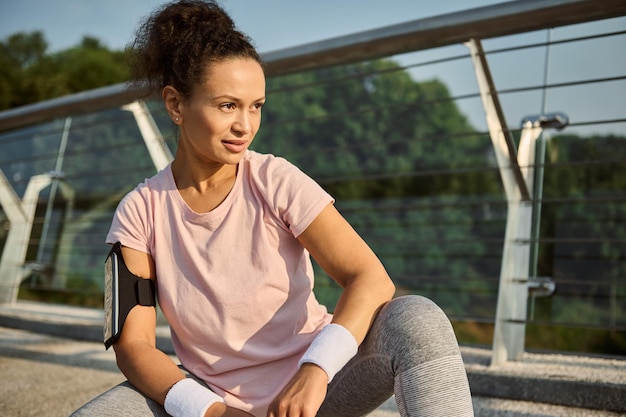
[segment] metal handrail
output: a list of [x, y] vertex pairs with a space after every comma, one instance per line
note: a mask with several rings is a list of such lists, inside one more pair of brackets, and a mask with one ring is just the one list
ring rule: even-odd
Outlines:
[[[516, 0], [412, 21], [275, 51], [263, 54], [268, 77], [306, 70], [372, 59], [414, 51], [462, 43], [473, 37], [485, 39], [546, 28], [550, 28], [626, 15], [626, 3], [622, 0]], [[128, 86], [123, 83], [57, 98], [0, 112], [0, 132], [61, 117], [71, 114], [79, 114], [92, 112], [129, 103], [147, 94], [147, 91]]]

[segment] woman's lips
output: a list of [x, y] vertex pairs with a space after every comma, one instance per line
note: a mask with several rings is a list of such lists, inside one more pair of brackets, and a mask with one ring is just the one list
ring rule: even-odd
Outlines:
[[227, 149], [234, 153], [239, 153], [245, 151], [247, 143], [247, 141], [233, 140], [223, 140], [222, 142]]

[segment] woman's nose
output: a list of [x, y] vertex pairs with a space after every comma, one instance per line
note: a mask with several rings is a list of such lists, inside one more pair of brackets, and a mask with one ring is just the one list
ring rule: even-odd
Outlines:
[[248, 112], [240, 112], [240, 113], [235, 122], [233, 125], [234, 130], [243, 134], [247, 134], [251, 132], [251, 125], [250, 116], [246, 113]]

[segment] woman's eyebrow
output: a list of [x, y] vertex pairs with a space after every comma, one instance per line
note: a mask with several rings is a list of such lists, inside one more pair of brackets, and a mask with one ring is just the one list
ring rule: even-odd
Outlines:
[[[229, 94], [222, 94], [224, 95], [220, 95], [212, 97], [211, 99], [215, 101], [218, 100], [227, 100], [236, 102], [240, 102], [244, 101], [240, 98]], [[261, 97], [251, 101], [253, 102], [257, 102], [266, 100], [266, 96]]]

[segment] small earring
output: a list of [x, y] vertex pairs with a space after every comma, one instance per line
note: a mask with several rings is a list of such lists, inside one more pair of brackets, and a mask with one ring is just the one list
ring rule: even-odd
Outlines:
[[179, 117], [176, 117], [175, 120], [177, 122], [180, 120]]

